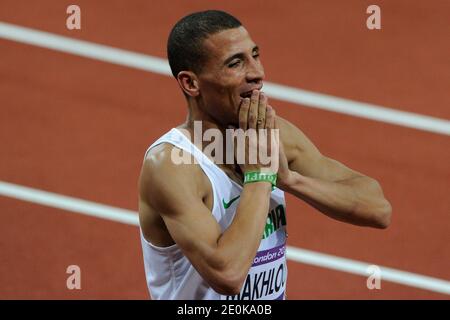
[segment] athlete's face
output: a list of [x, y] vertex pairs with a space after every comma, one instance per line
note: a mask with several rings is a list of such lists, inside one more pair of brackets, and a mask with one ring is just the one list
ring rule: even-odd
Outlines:
[[200, 90], [200, 94], [206, 109], [205, 111], [217, 121], [223, 125], [227, 125], [232, 124], [238, 127], [238, 113], [241, 102], [243, 98], [251, 95], [251, 91], [255, 89], [259, 90], [263, 87], [264, 70], [259, 57], [259, 50], [244, 27], [240, 27], [223, 31], [212, 35], [205, 40], [203, 44], [208, 56], [202, 71], [198, 76]]

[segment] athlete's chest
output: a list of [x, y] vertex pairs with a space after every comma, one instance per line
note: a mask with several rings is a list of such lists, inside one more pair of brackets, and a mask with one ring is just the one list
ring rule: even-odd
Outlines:
[[[203, 192], [202, 196], [203, 202], [211, 211], [213, 211], [214, 201], [215, 199], [220, 202], [220, 206], [223, 206], [223, 209], [229, 209], [232, 203], [239, 199], [240, 193], [242, 192], [243, 178], [241, 174], [228, 167], [224, 166], [218, 166], [223, 173], [221, 181], [212, 181], [205, 175], [203, 175]], [[212, 183], [215, 183], [215, 188], [212, 187]], [[214, 188], [216, 192], [214, 195]]]
[[241, 186], [243, 185], [244, 176], [239, 167], [235, 166], [225, 165], [218, 165], [218, 166], [225, 174], [229, 179], [233, 181], [237, 184]]

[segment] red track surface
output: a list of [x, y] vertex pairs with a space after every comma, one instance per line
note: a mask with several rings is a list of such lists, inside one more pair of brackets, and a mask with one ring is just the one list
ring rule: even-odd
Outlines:
[[[382, 31], [368, 31], [365, 25], [367, 1], [268, 2], [251, 1], [209, 5], [207, 1], [124, 1], [96, 2], [78, 1], [82, 14], [82, 31], [68, 31], [65, 27], [65, 10], [70, 2], [44, 1], [35, 2], [4, 0], [0, 4], [0, 20], [20, 25], [157, 56], [164, 57], [167, 34], [177, 19], [189, 12], [210, 8], [225, 9], [240, 18], [262, 49], [262, 57], [269, 81], [442, 118], [450, 119], [448, 17], [450, 6], [447, 1], [435, 1], [431, 4], [419, 1], [376, 1], [382, 9]], [[169, 129], [185, 119], [185, 103], [173, 79], [166, 77], [0, 39], [0, 139], [3, 143], [0, 160], [0, 180], [130, 209], [137, 210], [137, 179], [144, 151], [149, 144]], [[288, 196], [289, 245], [378, 264], [444, 279], [450, 279], [449, 230], [449, 180], [450, 146], [449, 137], [274, 101], [277, 112], [297, 125], [312, 139], [322, 152], [378, 179], [394, 209], [392, 226], [385, 231], [354, 227], [330, 220], [293, 197]], [[3, 222], [0, 226], [0, 298], [148, 298], [137, 228], [0, 197], [0, 209]], [[289, 262], [288, 295], [290, 299], [325, 298], [449, 298], [444, 295], [382, 281], [382, 290], [368, 291], [364, 277]], [[78, 264], [82, 271], [82, 291], [66, 290], [66, 266]]]

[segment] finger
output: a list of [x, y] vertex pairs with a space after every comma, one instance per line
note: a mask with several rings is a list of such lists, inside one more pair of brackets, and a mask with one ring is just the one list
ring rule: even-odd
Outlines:
[[[274, 119], [274, 127], [275, 129], [279, 129], [279, 123], [276, 115], [275, 113]], [[275, 110], [273, 111], [275, 112]]]
[[255, 89], [252, 93], [249, 110], [248, 115], [248, 128], [255, 129], [256, 129], [256, 125], [258, 113], [259, 97], [259, 91]]
[[266, 114], [266, 119], [265, 126], [267, 129], [271, 129], [275, 128], [275, 110], [269, 105], [267, 105]]
[[273, 130], [274, 126], [275, 112], [273, 108], [269, 105], [267, 105], [266, 112], [266, 120], [265, 127], [267, 131], [267, 143], [269, 152], [268, 154], [272, 155], [272, 141], [274, 133]]
[[266, 95], [265, 94], [261, 92], [260, 95], [258, 110], [257, 123], [257, 129], [261, 129], [265, 128], [266, 116], [266, 112], [267, 104], [268, 100]]
[[279, 124], [278, 119], [276, 115], [275, 110], [274, 111], [274, 118], [273, 129], [274, 127], [273, 133], [276, 141], [279, 147], [281, 145], [280, 140], [280, 135]]
[[239, 112], [239, 127], [244, 130], [247, 130], [248, 126], [248, 115], [250, 103], [250, 99], [248, 98], [244, 98], [241, 103], [240, 109]]

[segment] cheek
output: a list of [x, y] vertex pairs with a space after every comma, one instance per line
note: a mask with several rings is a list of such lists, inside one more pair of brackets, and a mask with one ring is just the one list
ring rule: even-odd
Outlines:
[[210, 79], [210, 81], [204, 81], [205, 89], [205, 94], [204, 96], [206, 104], [212, 106], [216, 109], [218, 108], [223, 114], [223, 112], [227, 113], [238, 108], [241, 99], [239, 95], [239, 83], [236, 83], [235, 78], [231, 79], [228, 77], [218, 77], [222, 79], [219, 83], [216, 79]]
[[235, 111], [239, 106], [241, 99], [237, 90], [235, 89], [231, 89], [226, 93], [227, 97], [227, 104], [229, 109]]
[[229, 109], [230, 107], [234, 105], [238, 102], [238, 98], [240, 98], [237, 90], [233, 87], [223, 87], [223, 86], [216, 92], [218, 93], [214, 95], [214, 101], [216, 104], [220, 104], [223, 108]]
[[227, 119], [227, 121], [235, 117], [238, 113], [240, 103], [239, 99], [236, 95], [235, 91], [224, 90], [222, 94], [217, 96], [217, 100], [216, 100], [210, 105], [214, 106], [212, 112], [222, 119]]

